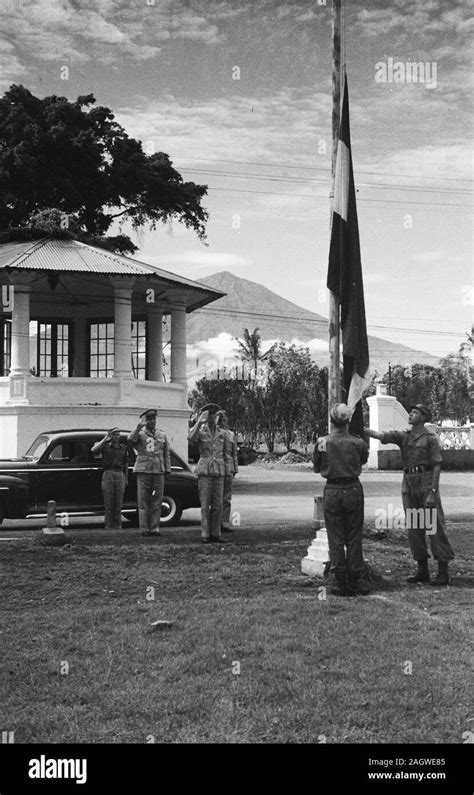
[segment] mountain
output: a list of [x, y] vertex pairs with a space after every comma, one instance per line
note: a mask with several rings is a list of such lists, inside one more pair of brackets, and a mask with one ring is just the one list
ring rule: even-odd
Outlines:
[[[242, 338], [244, 327], [252, 331], [258, 326], [263, 342], [278, 340], [289, 343], [307, 344], [315, 361], [322, 365], [327, 364], [328, 319], [303, 308], [255, 282], [238, 277], [227, 271], [223, 271], [199, 280], [203, 284], [225, 292], [226, 296], [188, 316], [187, 327], [187, 340], [194, 350], [195, 357], [201, 351], [219, 358], [219, 350], [212, 350], [211, 340], [220, 336], [222, 348], [226, 346], [222, 335]], [[407, 364], [420, 363], [436, 365], [439, 360], [430, 354], [374, 336], [368, 336], [371, 370], [386, 371], [389, 361], [393, 364]], [[224, 362], [221, 355], [221, 366], [229, 363], [227, 355]]]

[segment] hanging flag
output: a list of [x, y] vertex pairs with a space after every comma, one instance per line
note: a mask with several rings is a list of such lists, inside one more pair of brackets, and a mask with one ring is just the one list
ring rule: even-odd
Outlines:
[[344, 375], [345, 401], [354, 413], [350, 429], [362, 435], [362, 410], [360, 399], [369, 382], [369, 357], [366, 322], [355, 189], [351, 153], [347, 76], [345, 77], [341, 119], [337, 152], [329, 261], [327, 287], [338, 297], [341, 311], [340, 320], [342, 339]]

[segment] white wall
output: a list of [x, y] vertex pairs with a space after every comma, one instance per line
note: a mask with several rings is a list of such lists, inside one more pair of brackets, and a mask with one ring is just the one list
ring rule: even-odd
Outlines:
[[[31, 406], [0, 407], [0, 458], [14, 458], [23, 455], [37, 436], [44, 431], [79, 429], [107, 429], [116, 425], [125, 430], [131, 430], [136, 424], [140, 414], [147, 406], [114, 407], [106, 406]], [[189, 411], [180, 409], [163, 409], [158, 416], [156, 425], [167, 433], [171, 445], [187, 462], [187, 439]]]

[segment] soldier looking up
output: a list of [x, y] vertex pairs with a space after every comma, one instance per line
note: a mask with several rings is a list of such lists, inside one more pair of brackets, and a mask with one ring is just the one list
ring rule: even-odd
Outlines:
[[369, 429], [365, 431], [368, 436], [378, 439], [382, 444], [394, 444], [400, 447], [404, 474], [402, 484], [402, 500], [405, 511], [409, 545], [414, 559], [417, 563], [417, 571], [406, 580], [410, 583], [430, 582], [428, 563], [429, 556], [426, 539], [426, 529], [429, 533], [432, 553], [438, 564], [437, 576], [431, 581], [431, 585], [444, 586], [449, 583], [448, 564], [455, 556], [446, 534], [444, 514], [439, 493], [439, 482], [442, 458], [438, 436], [426, 428], [424, 424], [432, 418], [429, 410], [423, 403], [410, 406], [408, 422], [412, 427], [407, 431], [391, 431], [379, 432]]
[[362, 466], [368, 459], [368, 446], [360, 437], [349, 434], [349, 427], [351, 412], [346, 404], [338, 403], [331, 408], [330, 415], [333, 430], [328, 435], [317, 439], [313, 455], [314, 471], [320, 473], [326, 480], [323, 499], [324, 512], [330, 556], [330, 572], [335, 583], [331, 590], [333, 594], [343, 596], [368, 595], [371, 589], [362, 580], [364, 565], [362, 547], [362, 538], [364, 514], [364, 494], [359, 478]]

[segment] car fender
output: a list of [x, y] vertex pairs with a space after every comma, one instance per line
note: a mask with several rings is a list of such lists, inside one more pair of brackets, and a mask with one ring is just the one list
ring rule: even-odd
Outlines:
[[7, 518], [23, 518], [27, 516], [29, 488], [28, 484], [21, 478], [13, 476], [0, 475], [0, 516]]
[[178, 477], [175, 476], [179, 474], [172, 471], [166, 478], [165, 485], [165, 494], [179, 500], [184, 509], [196, 507], [200, 507], [199, 493], [198, 488], [198, 478], [193, 472], [180, 472]]

